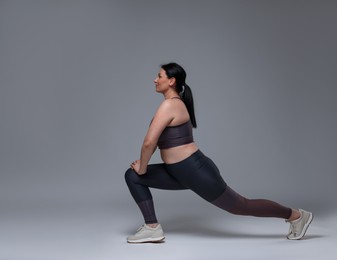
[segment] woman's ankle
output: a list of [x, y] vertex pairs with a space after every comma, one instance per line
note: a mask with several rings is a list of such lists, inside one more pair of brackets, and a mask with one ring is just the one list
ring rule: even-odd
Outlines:
[[148, 226], [152, 228], [156, 228], [159, 224], [160, 223], [151, 223], [149, 224], [145, 224]]
[[296, 209], [292, 209], [291, 215], [288, 220], [289, 221], [293, 221], [298, 219], [302, 216], [301, 215], [300, 211]]

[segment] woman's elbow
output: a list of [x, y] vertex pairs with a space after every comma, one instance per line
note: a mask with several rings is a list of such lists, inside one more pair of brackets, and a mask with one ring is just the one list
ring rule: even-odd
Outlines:
[[145, 140], [143, 143], [143, 147], [148, 149], [152, 149], [152, 148], [156, 147], [157, 144], [158, 143], [152, 140]]

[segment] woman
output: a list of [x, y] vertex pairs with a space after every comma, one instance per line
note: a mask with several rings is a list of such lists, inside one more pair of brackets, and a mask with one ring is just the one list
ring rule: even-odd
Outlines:
[[[248, 199], [240, 195], [230, 188], [222, 178], [215, 164], [199, 150], [193, 139], [192, 128], [197, 128], [192, 93], [190, 87], [185, 83], [186, 73], [182, 67], [175, 63], [169, 63], [162, 66], [155, 80], [156, 91], [164, 95], [164, 100], [160, 105], [151, 122], [142, 146], [140, 159], [133, 162], [125, 174], [125, 180], [133, 197], [140, 209], [145, 221], [144, 225], [137, 230], [136, 234], [127, 238], [128, 243], [158, 242], [165, 238], [162, 228], [156, 217], [151, 193], [149, 187], [154, 188], [172, 190], [190, 189], [209, 202], [233, 214], [254, 216], [283, 218], [291, 224], [287, 238], [293, 240], [302, 238], [313, 218], [312, 213], [299, 209], [290, 209], [270, 200], [258, 199]], [[147, 165], [157, 146], [160, 150], [161, 156], [164, 163]]]

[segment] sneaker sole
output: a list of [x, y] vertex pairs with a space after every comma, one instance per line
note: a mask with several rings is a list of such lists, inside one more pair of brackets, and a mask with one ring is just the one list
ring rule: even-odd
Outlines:
[[291, 238], [287, 237], [290, 240], [300, 240], [305, 234], [307, 230], [313, 219], [313, 215], [311, 212], [309, 218], [307, 222], [304, 226], [300, 235], [296, 237], [292, 237], [294, 238], [290, 237]]
[[162, 241], [166, 238], [163, 236], [162, 237], [154, 238], [147, 238], [135, 240], [127, 240], [128, 243], [157, 243]]

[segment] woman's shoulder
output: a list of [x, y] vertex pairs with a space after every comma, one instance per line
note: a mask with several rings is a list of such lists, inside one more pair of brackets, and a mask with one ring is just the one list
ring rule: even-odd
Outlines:
[[172, 108], [172, 107], [176, 106], [176, 104], [174, 100], [175, 99], [165, 99], [160, 103], [159, 108], [168, 109]]
[[186, 117], [186, 114], [188, 117], [188, 113], [185, 105], [183, 101], [179, 99], [166, 99], [162, 101], [157, 111], [161, 114], [167, 114], [174, 118]]
[[155, 116], [160, 115], [160, 117], [164, 116], [165, 115], [171, 115], [174, 109], [174, 104], [168, 99], [164, 99], [159, 105], [157, 108]]
[[170, 98], [168, 99], [164, 99], [161, 103], [160, 105], [167, 106], [175, 106], [180, 105], [185, 103], [179, 98]]
[[175, 99], [166, 99], [162, 101], [159, 106], [158, 109], [160, 111], [168, 113], [175, 113], [181, 111], [185, 109], [185, 105], [184, 104], [181, 100]]

